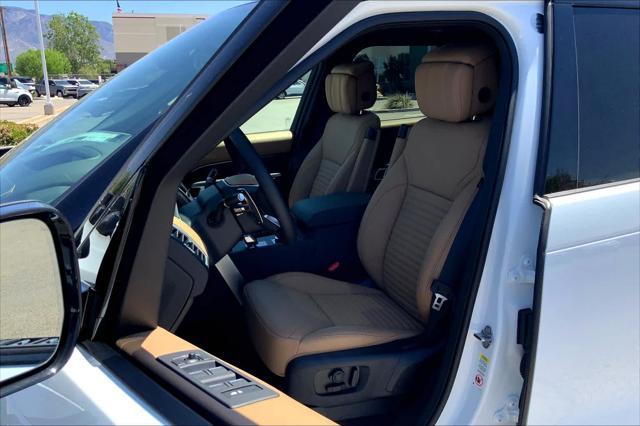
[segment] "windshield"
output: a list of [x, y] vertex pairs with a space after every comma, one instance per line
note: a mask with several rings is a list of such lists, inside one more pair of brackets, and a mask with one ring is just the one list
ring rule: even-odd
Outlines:
[[[128, 67], [49, 125], [32, 135], [30, 139], [0, 158], [0, 203], [31, 199], [53, 204], [110, 156], [127, 144], [138, 144], [157, 119], [162, 116], [233, 31], [253, 8], [254, 2], [228, 9], [193, 27]], [[92, 188], [91, 194], [97, 199], [106, 188]], [[114, 175], [122, 164], [117, 164], [113, 171]], [[56, 80], [67, 84], [65, 80]]]

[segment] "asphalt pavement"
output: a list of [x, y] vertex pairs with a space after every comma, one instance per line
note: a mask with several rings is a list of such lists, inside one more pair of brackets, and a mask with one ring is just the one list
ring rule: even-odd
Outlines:
[[45, 124], [52, 119], [58, 114], [65, 110], [77, 102], [76, 98], [66, 98], [52, 97], [51, 100], [54, 107], [55, 116], [44, 116], [45, 97], [34, 98], [33, 103], [26, 107], [15, 106], [11, 107], [4, 105], [0, 105], [0, 120], [6, 120], [19, 123], [32, 123], [41, 126]]
[[43, 222], [33, 219], [18, 220], [0, 223], [0, 340], [20, 338], [49, 337], [59, 337], [61, 328], [63, 311], [61, 287], [55, 251], [50, 232]]

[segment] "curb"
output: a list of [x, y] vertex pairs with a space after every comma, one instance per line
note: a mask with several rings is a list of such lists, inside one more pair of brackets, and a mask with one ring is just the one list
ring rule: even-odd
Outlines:
[[42, 114], [22, 120], [15, 122], [21, 124], [33, 124], [39, 127], [47, 123], [52, 120], [72, 106], [73, 105], [67, 105], [56, 108], [56, 113], [53, 115], [46, 115]]

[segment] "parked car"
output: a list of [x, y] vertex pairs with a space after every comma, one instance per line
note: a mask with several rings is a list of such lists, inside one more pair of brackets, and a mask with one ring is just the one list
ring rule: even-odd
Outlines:
[[22, 86], [18, 85], [18, 86], [27, 90], [33, 95], [35, 95], [35, 81], [33, 78], [29, 77], [18, 76], [14, 76], [13, 79], [17, 84], [19, 82]]
[[[74, 84], [70, 83], [65, 79], [50, 79], [48, 82], [51, 96], [64, 97], [73, 96], [74, 98], [77, 94], [78, 88]], [[36, 86], [36, 96], [43, 96], [46, 92], [44, 78]]]
[[[76, 104], [0, 158], [0, 424], [116, 424], [399, 425], [640, 424], [640, 37], [639, 2], [571, 1], [270, 1], [246, 3], [217, 13], [133, 63], [93, 95]], [[376, 111], [376, 82], [397, 79], [416, 99], [419, 109]], [[308, 72], [303, 103], [272, 101]], [[259, 121], [261, 132], [244, 133], [247, 120]]]
[[18, 80], [13, 79], [13, 83], [14, 82], [16, 87], [24, 90], [29, 92], [32, 96], [35, 95], [35, 85], [30, 85], [26, 83], [23, 83]]
[[67, 81], [77, 87], [76, 97], [79, 99], [80, 98], [91, 92], [99, 87], [98, 84], [93, 84], [90, 80], [84, 79], [68, 79]]
[[22, 106], [27, 106], [31, 104], [33, 100], [33, 97], [26, 87], [21, 87], [23, 84], [16, 80], [9, 81], [8, 77], [0, 77], [0, 104], [3, 104], [11, 106], [17, 105]]
[[287, 89], [283, 91], [278, 95], [278, 99], [283, 99], [288, 96], [300, 96], [303, 94], [305, 87], [305, 83], [302, 79], [298, 79], [294, 84], [290, 85]]

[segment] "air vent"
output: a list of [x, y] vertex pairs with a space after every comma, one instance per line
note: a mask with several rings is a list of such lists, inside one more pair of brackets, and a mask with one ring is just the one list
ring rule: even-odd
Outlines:
[[190, 237], [185, 233], [173, 226], [172, 229], [171, 236], [178, 241], [198, 258], [205, 266], [209, 267], [208, 260], [208, 256], [204, 253], [200, 249]]

